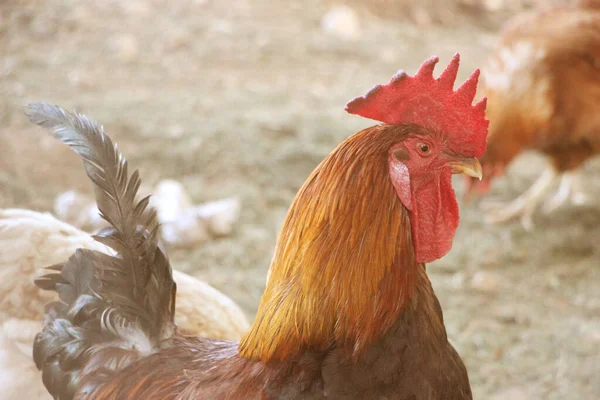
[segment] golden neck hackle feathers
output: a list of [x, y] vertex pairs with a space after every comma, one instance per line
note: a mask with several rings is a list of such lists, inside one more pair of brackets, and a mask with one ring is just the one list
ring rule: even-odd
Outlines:
[[407, 135], [410, 127], [381, 125], [358, 132], [343, 142], [316, 168], [298, 193], [290, 208], [279, 237], [271, 266], [271, 273], [254, 323], [250, 331], [240, 344], [239, 353], [243, 358], [265, 361], [289, 359], [304, 351], [322, 351], [334, 346], [347, 349], [350, 356], [356, 357], [369, 344], [377, 340], [391, 327], [414, 292], [416, 271], [408, 213], [397, 198], [388, 173], [388, 149]]

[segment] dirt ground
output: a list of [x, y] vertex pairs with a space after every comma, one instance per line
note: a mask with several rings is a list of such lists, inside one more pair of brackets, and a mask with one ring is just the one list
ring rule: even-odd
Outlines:
[[[25, 121], [20, 106], [40, 99], [80, 111], [104, 124], [134, 167], [139, 167], [146, 184], [170, 177], [183, 182], [197, 203], [237, 195], [243, 202], [242, 218], [233, 235], [186, 250], [171, 251], [174, 267], [204, 279], [232, 297], [252, 318], [264, 287], [265, 278], [278, 230], [293, 196], [313, 168], [339, 141], [372, 122], [345, 114], [344, 103], [378, 83], [385, 83], [399, 67], [413, 72], [424, 59], [435, 53], [445, 65], [455, 51], [462, 54], [461, 80], [480, 64], [494, 42], [500, 18], [450, 24], [430, 24], [418, 18], [419, 25], [404, 19], [380, 19], [358, 8], [359, 23], [347, 38], [324, 31], [320, 22], [332, 4], [324, 1], [240, 0], [231, 1], [201, 0], [169, 3], [165, 0], [93, 1], [59, 0], [34, 1], [0, 1], [0, 206], [51, 210], [55, 196], [71, 188], [92, 192], [78, 159], [67, 149]], [[563, 207], [550, 216], [536, 215], [536, 230], [528, 234], [517, 222], [501, 226], [486, 226], [477, 207], [461, 203], [462, 222], [451, 254], [427, 267], [443, 308], [449, 337], [467, 364], [476, 399], [600, 399], [600, 278], [598, 241], [600, 234], [600, 210], [599, 206]], [[494, 188], [492, 195], [508, 200], [524, 190], [542, 170], [545, 161], [533, 155], [522, 156]], [[600, 162], [586, 166], [585, 182], [592, 195], [600, 194]]]

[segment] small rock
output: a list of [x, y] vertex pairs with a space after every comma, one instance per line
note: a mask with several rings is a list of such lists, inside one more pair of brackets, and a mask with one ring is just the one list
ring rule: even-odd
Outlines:
[[501, 285], [501, 277], [497, 274], [492, 272], [486, 271], [478, 271], [471, 277], [471, 287], [478, 290], [486, 292], [497, 292]]
[[71, 8], [69, 17], [75, 24], [82, 23], [80, 22], [88, 20], [92, 17], [90, 11], [89, 6], [82, 4], [75, 5]]
[[489, 11], [494, 12], [501, 10], [505, 5], [505, 0], [484, 0], [483, 3], [484, 7]]
[[432, 25], [433, 25], [433, 19], [430, 13], [427, 9], [421, 7], [417, 7], [413, 12], [413, 17], [414, 19], [416, 24], [420, 27], [428, 27]]
[[58, 22], [46, 13], [41, 13], [36, 16], [31, 27], [34, 34], [39, 37], [48, 38], [53, 37], [56, 33], [58, 25]]
[[135, 17], [140, 17], [145, 16], [149, 14], [150, 8], [148, 2], [139, 0], [135, 1], [130, 0], [121, 4], [123, 8], [126, 13]]
[[547, 278], [547, 285], [552, 288], [554, 289], [558, 289], [561, 285], [561, 281], [559, 277], [555, 274], [554, 273], [550, 273], [550, 274]]
[[228, 21], [223, 19], [217, 19], [212, 21], [211, 30], [213, 32], [222, 34], [227, 35], [231, 34], [234, 32], [234, 28], [231, 22]]
[[529, 398], [523, 390], [519, 388], [508, 388], [510, 389], [505, 389], [494, 394], [490, 398], [490, 400], [528, 400]]
[[172, 32], [171, 32], [170, 36], [167, 40], [167, 45], [168, 49], [172, 51], [177, 50], [183, 48], [193, 41], [187, 31], [181, 30], [177, 30]]
[[326, 32], [334, 35], [343, 39], [350, 39], [356, 37], [359, 32], [359, 19], [357, 13], [352, 8], [345, 6], [336, 6], [324, 15], [321, 21], [321, 27]]
[[462, 289], [464, 286], [465, 281], [465, 277], [464, 274], [459, 272], [452, 275], [451, 282], [452, 287], [455, 289]]
[[382, 60], [382, 61], [389, 62], [395, 62], [398, 56], [398, 50], [390, 47], [387, 48], [383, 48], [380, 52], [380, 56]]
[[150, 201], [152, 206], [156, 208], [158, 217], [161, 223], [172, 222], [176, 221], [179, 217], [182, 211], [191, 207], [191, 200], [182, 184], [174, 180], [163, 180], [157, 184], [153, 191], [153, 194]]
[[518, 323], [516, 313], [515, 315], [514, 309], [505, 307], [503, 307], [496, 311], [496, 318], [506, 324], [516, 324]]
[[230, 198], [204, 204], [195, 208], [196, 215], [207, 223], [207, 226], [212, 234], [218, 236], [228, 235], [233, 229], [233, 227], [238, 220], [240, 215], [241, 205], [239, 199], [235, 198]]
[[93, 86], [93, 80], [87, 72], [83, 71], [75, 70], [71, 70], [67, 75], [68, 80], [71, 85], [75, 87], [82, 87], [89, 88]]
[[7, 76], [9, 75], [16, 69], [17, 65], [17, 61], [15, 57], [9, 57], [7, 56], [0, 60], [0, 76]]
[[158, 217], [162, 225], [162, 233], [164, 240], [175, 245], [186, 246], [209, 239], [210, 235], [223, 236], [230, 233], [239, 218], [241, 207], [240, 201], [236, 198], [231, 198], [203, 204], [198, 206], [193, 205], [190, 197], [181, 183], [173, 180], [163, 180], [155, 187], [151, 201], [153, 206], [157, 209]]
[[492, 308], [491, 313], [498, 321], [507, 324], [512, 325], [514, 324], [524, 326], [529, 326], [531, 322], [531, 318], [527, 315], [526, 311], [521, 307], [516, 307], [511, 304], [505, 304]]
[[130, 62], [134, 61], [137, 57], [139, 53], [139, 46], [137, 38], [133, 35], [129, 34], [121, 34], [120, 36], [114, 37], [111, 44], [111, 48], [116, 54], [119, 59], [123, 62]]
[[168, 128], [167, 131], [168, 135], [173, 138], [180, 138], [184, 135], [185, 131], [182, 125], [176, 124], [178, 125], [173, 125]]
[[589, 330], [591, 331], [587, 332], [585, 336], [589, 341], [597, 343], [600, 343], [600, 330]]
[[502, 347], [495, 347], [497, 348], [493, 348], [491, 354], [492, 358], [497, 361], [497, 360], [501, 359], [504, 353], [504, 348]]
[[255, 45], [259, 48], [263, 48], [271, 44], [272, 40], [272, 38], [267, 34], [260, 32], [256, 35], [255, 41]]
[[204, 223], [196, 217], [191, 210], [186, 210], [180, 213], [178, 218], [172, 221], [161, 223], [161, 236], [164, 241], [176, 247], [188, 247], [211, 238]]
[[13, 87], [13, 92], [15, 95], [20, 97], [23, 96], [26, 90], [24, 84], [20, 82], [16, 82]]

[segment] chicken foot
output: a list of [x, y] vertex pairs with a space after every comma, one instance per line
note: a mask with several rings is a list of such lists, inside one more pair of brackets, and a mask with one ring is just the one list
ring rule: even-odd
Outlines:
[[559, 173], [553, 168], [548, 168], [528, 190], [514, 200], [508, 203], [488, 202], [482, 204], [482, 208], [490, 213], [485, 218], [486, 223], [501, 223], [518, 217], [524, 228], [530, 232], [533, 228], [533, 222], [532, 217], [540, 201], [554, 182]]
[[559, 187], [554, 196], [544, 202], [542, 210], [545, 214], [549, 214], [563, 205], [568, 201], [574, 205], [581, 205], [588, 202], [588, 198], [582, 189], [579, 173], [570, 171], [559, 174], [552, 168], [548, 168], [527, 191], [511, 202], [507, 204], [495, 202], [482, 204], [483, 208], [490, 212], [486, 218], [486, 222], [491, 223], [498, 223], [505, 222], [511, 219], [519, 217], [524, 228], [530, 232], [533, 228], [532, 217], [540, 201], [559, 176], [560, 182]]
[[548, 214], [565, 204], [568, 200], [572, 205], [581, 205], [588, 202], [588, 197], [581, 188], [580, 176], [578, 172], [569, 171], [562, 174], [559, 188], [555, 195], [544, 204], [543, 211], [544, 213]]

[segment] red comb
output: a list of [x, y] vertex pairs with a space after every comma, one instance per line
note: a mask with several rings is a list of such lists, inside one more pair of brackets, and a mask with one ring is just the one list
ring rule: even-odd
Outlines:
[[472, 103], [476, 92], [479, 74], [478, 68], [455, 92], [453, 88], [459, 65], [460, 57], [457, 52], [447, 67], [436, 80], [433, 76], [433, 71], [438, 61], [438, 57], [432, 57], [425, 61], [415, 75], [411, 77], [404, 71], [399, 71], [386, 86], [377, 85], [364, 96], [358, 97], [349, 102], [345, 109], [350, 113], [389, 124], [411, 123], [430, 129], [437, 129], [447, 134], [451, 149], [460, 155], [478, 157], [485, 152], [487, 132], [489, 121], [485, 120], [486, 97], [474, 105]]

